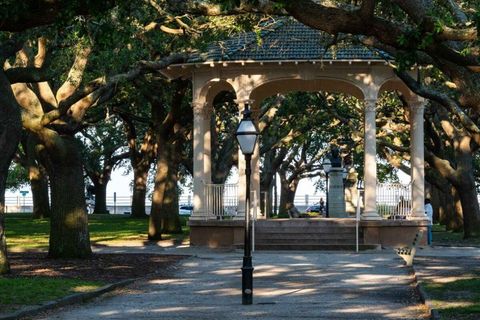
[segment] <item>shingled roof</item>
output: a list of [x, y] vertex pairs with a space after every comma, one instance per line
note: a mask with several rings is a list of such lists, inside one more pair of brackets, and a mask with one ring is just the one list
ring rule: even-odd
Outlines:
[[249, 60], [258, 61], [283, 60], [381, 60], [382, 56], [364, 46], [348, 43], [338, 43], [333, 46], [329, 45], [332, 41], [332, 37], [324, 32], [308, 27], [293, 19], [281, 19], [270, 25], [262, 31], [259, 37], [253, 32], [239, 34], [227, 40], [214, 43], [208, 47], [206, 52], [193, 55], [188, 62], [192, 63], [218, 61], [238, 61]]

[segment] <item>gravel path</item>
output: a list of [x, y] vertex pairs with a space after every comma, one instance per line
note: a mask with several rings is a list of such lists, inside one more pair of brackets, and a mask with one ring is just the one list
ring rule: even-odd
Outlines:
[[254, 305], [242, 306], [240, 293], [241, 281], [240, 271], [242, 252], [213, 253], [204, 252], [182, 261], [177, 269], [177, 279], [148, 279], [138, 282], [124, 290], [79, 306], [64, 308], [36, 318], [39, 319], [226, 319], [426, 319], [426, 309], [420, 302], [411, 283], [412, 277], [402, 265], [402, 261], [393, 254], [384, 252], [355, 254], [343, 253], [295, 252], [254, 253]]

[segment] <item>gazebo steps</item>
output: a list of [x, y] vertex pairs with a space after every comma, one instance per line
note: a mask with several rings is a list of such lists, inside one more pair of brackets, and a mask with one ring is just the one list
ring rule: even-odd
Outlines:
[[[270, 244], [260, 243], [255, 245], [255, 250], [267, 251], [272, 250], [296, 250], [300, 251], [302, 250], [306, 250], [331, 251], [356, 251], [356, 244], [284, 244]], [[359, 250], [376, 250], [381, 248], [380, 245], [373, 245], [359, 244]]]
[[296, 218], [294, 219], [276, 219], [256, 220], [256, 225], [261, 226], [280, 226], [278, 225], [285, 226], [330, 226], [334, 225], [345, 226], [355, 226], [355, 218]]
[[291, 244], [350, 244], [355, 243], [356, 240], [355, 235], [335, 235], [331, 234], [327, 235], [323, 235], [307, 234], [309, 235], [286, 234], [285, 237], [268, 235], [262, 235], [255, 236], [255, 240], [257, 243], [278, 244], [286, 243]]
[[[355, 250], [356, 234], [355, 219], [286, 219], [264, 220], [256, 221], [254, 226], [255, 238], [255, 248], [258, 250]], [[360, 229], [359, 232], [360, 250], [373, 249], [378, 247], [375, 245], [363, 245], [363, 235]]]
[[355, 226], [351, 227], [349, 226], [345, 227], [333, 226], [310, 226], [306, 227], [292, 226], [262, 227], [255, 225], [255, 230], [261, 231], [263, 233], [269, 233], [292, 234], [302, 233], [311, 234], [311, 233], [318, 234], [340, 234], [344, 233], [347, 234], [351, 234], [351, 233], [355, 234]]

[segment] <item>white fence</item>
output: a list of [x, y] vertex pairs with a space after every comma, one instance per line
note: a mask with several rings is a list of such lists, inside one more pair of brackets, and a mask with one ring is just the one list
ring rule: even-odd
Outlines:
[[[411, 207], [411, 184], [404, 185], [397, 183], [377, 183], [377, 210], [380, 216], [386, 219], [405, 219], [410, 215]], [[205, 195], [206, 215], [210, 218], [222, 219], [232, 217], [237, 215], [238, 200], [238, 184], [207, 184], [205, 187]], [[31, 195], [23, 196], [6, 197], [6, 212], [31, 212], [33, 207], [33, 203]], [[131, 196], [117, 196], [114, 194], [107, 197], [107, 209], [112, 213], [122, 214], [131, 212]], [[321, 198], [325, 199], [325, 195], [312, 195], [304, 194], [295, 196], [294, 202], [295, 206], [302, 212], [310, 205], [318, 204]], [[192, 205], [193, 194], [182, 194], [179, 198], [179, 205]], [[148, 198], [146, 201], [146, 211], [149, 212], [151, 203]], [[260, 206], [266, 206], [263, 202]], [[278, 201], [281, 196], [277, 196]], [[252, 205], [254, 200], [252, 196]]]
[[207, 216], [212, 216], [218, 219], [229, 218], [237, 215], [238, 203], [238, 184], [205, 184], [204, 195], [205, 207]]
[[[33, 200], [31, 195], [24, 196], [7, 196], [5, 199], [5, 213], [12, 213], [33, 212]], [[107, 196], [107, 209], [111, 213], [118, 214], [131, 213], [131, 208], [132, 196], [117, 196], [115, 193], [110, 196]], [[179, 205], [192, 205], [193, 194], [182, 194], [179, 198]], [[147, 198], [145, 202], [147, 215], [150, 211], [151, 205], [151, 200]]]
[[377, 201], [376, 205], [378, 214], [385, 219], [407, 219], [411, 213], [411, 184], [389, 183], [377, 183], [376, 193]]

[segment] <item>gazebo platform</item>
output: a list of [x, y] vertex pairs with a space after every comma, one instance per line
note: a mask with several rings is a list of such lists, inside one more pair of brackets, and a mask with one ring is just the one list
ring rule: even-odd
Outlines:
[[[259, 220], [254, 223], [254, 244], [256, 250], [355, 250], [356, 244], [356, 220], [351, 218], [300, 218], [296, 219], [281, 219]], [[428, 223], [424, 220], [379, 220], [375, 221], [359, 221], [359, 250], [372, 249], [383, 247], [398, 247], [410, 245], [419, 229], [426, 232]], [[190, 242], [192, 246], [205, 246], [211, 248], [236, 248], [243, 247], [244, 227], [244, 220], [190, 220]], [[424, 240], [421, 244], [426, 244]]]

